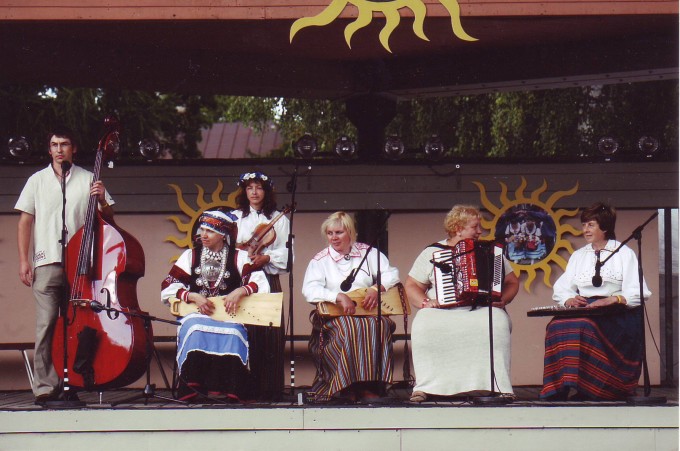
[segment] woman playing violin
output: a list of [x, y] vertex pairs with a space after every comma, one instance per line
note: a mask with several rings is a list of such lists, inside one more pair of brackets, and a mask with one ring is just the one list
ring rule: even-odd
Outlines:
[[[241, 175], [238, 184], [240, 188], [236, 198], [237, 208], [233, 213], [238, 217], [238, 232], [237, 243], [244, 243], [249, 241], [259, 226], [265, 226], [278, 215], [273, 180], [262, 172], [249, 172]], [[272, 292], [281, 292], [281, 287], [278, 275], [287, 272], [288, 254], [286, 243], [289, 234], [290, 224], [288, 218], [281, 216], [274, 224], [272, 230], [265, 237], [263, 241], [271, 243], [261, 249], [260, 253], [251, 257], [251, 262], [253, 266], [264, 270], [272, 288]]]
[[[233, 212], [237, 217], [238, 232], [237, 243], [247, 243], [255, 235], [274, 221], [273, 226], [263, 237], [256, 253], [250, 257], [250, 269], [263, 269], [273, 293], [282, 292], [279, 274], [287, 273], [288, 257], [288, 250], [286, 243], [289, 235], [290, 225], [288, 218], [277, 210], [273, 179], [262, 172], [248, 172], [241, 175], [238, 182], [239, 190], [236, 197], [237, 208]], [[261, 397], [267, 399], [278, 399], [283, 389], [283, 363], [284, 329], [249, 325], [248, 330], [254, 351], [251, 356], [251, 367], [256, 375]]]

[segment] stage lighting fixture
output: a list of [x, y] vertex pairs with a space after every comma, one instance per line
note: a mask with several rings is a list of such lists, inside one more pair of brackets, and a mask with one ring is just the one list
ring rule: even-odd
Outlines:
[[386, 157], [392, 160], [396, 160], [400, 159], [403, 155], [405, 150], [403, 142], [398, 136], [390, 136], [386, 139], [383, 150]]
[[307, 133], [300, 138], [295, 142], [293, 146], [296, 154], [300, 157], [305, 158], [310, 158], [317, 153], [318, 147], [317, 141], [311, 134]]
[[619, 147], [619, 143], [615, 138], [609, 137], [604, 137], [599, 140], [598, 145], [598, 149], [603, 155], [610, 156], [614, 154], [618, 151]]
[[27, 139], [21, 135], [17, 137], [11, 137], [8, 141], [7, 145], [9, 154], [16, 159], [22, 160], [30, 156], [31, 151], [30, 146]]
[[436, 161], [440, 159], [444, 155], [445, 149], [443, 143], [441, 139], [438, 135], [432, 135], [430, 139], [429, 138], [424, 147], [424, 152], [427, 158], [431, 160]]
[[349, 159], [353, 157], [356, 153], [356, 146], [354, 142], [347, 136], [344, 135], [339, 137], [336, 141], [335, 146], [335, 153], [340, 157], [344, 159]]
[[638, 148], [645, 157], [650, 158], [654, 156], [658, 152], [659, 148], [659, 140], [654, 137], [650, 136], [642, 136], [638, 141]]
[[152, 139], [145, 138], [138, 142], [138, 148], [140, 155], [149, 161], [155, 160], [159, 157], [160, 153], [160, 146], [158, 142]]

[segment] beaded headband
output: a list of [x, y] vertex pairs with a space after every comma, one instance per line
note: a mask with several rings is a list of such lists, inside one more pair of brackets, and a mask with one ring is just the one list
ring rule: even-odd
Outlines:
[[199, 217], [199, 226], [213, 231], [223, 236], [227, 235], [228, 232], [235, 227], [235, 223], [238, 218], [231, 213], [213, 210], [211, 211], [206, 211]]
[[242, 174], [239, 178], [237, 185], [241, 187], [245, 187], [249, 182], [254, 181], [259, 181], [264, 184], [268, 184], [273, 190], [274, 184], [270, 177], [265, 174], [261, 172], [248, 172]]

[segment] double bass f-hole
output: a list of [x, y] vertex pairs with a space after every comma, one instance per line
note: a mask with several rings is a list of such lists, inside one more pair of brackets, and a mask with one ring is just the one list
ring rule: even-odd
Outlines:
[[[119, 316], [120, 312], [118, 310], [112, 309], [111, 302], [111, 296], [110, 291], [106, 288], [102, 288], [100, 292], [105, 294], [106, 300], [106, 305], [107, 317], [112, 320], [116, 320]], [[91, 304], [91, 308], [95, 309], [96, 307]]]

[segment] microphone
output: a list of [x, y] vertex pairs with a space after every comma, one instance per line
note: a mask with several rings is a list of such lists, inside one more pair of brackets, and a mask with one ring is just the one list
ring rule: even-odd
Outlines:
[[98, 313], [104, 310], [104, 305], [97, 301], [93, 300], [94, 301], [90, 301], [89, 305], [90, 309], [97, 313]]
[[450, 264], [448, 264], [440, 262], [434, 261], [433, 259], [429, 261], [431, 263], [439, 269], [440, 269], [442, 273], [446, 274], [451, 273], [452, 269]]
[[70, 161], [66, 161], [66, 160], [61, 162], [62, 175], [66, 175], [64, 174], [69, 171], [72, 166], [72, 164]]
[[345, 292], [349, 291], [355, 279], [355, 274], [354, 270], [352, 270], [345, 280], [340, 284], [340, 289], [344, 292]]
[[597, 260], [595, 264], [595, 274], [592, 279], [592, 285], [595, 287], [600, 287], [602, 284], [602, 278], [600, 274], [601, 265], [602, 265], [600, 261], [600, 251], [595, 252], [597, 256]]

